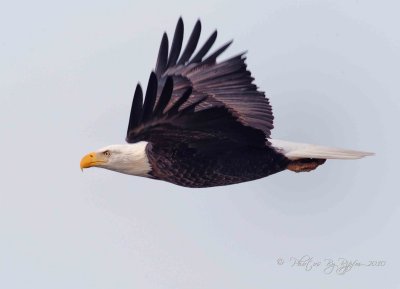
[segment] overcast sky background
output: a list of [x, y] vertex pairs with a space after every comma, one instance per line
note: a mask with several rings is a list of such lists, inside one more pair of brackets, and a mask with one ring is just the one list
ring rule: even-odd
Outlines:
[[[144, 1], [62, 1], [6, 1], [0, 5], [0, 131], [1, 136], [0, 229], [0, 288], [230, 288], [400, 288], [399, 185], [399, 124], [400, 26], [398, 1], [242, 1], [236, 4], [229, 1]], [[132, 95], [137, 81], [146, 82], [155, 63], [162, 32], [167, 31], [171, 35], [181, 14], [184, 20], [186, 38], [199, 17], [203, 22], [202, 42], [217, 27], [219, 34], [217, 46], [233, 38], [234, 43], [221, 59], [248, 49], [248, 64], [260, 88], [266, 91], [273, 106], [276, 120], [272, 137], [376, 152], [376, 156], [357, 161], [329, 161], [313, 173], [296, 174], [285, 172], [257, 181], [231, 186], [206, 189], [189, 189], [162, 182], [96, 169], [80, 172], [79, 163], [82, 156], [95, 148], [124, 142]], [[342, 257], [350, 261], [387, 261], [384, 267], [358, 267], [343, 275], [323, 273], [326, 257], [335, 260]], [[291, 267], [290, 258], [308, 255], [323, 263], [309, 272], [300, 267]], [[277, 265], [277, 258], [282, 258], [284, 265]]]

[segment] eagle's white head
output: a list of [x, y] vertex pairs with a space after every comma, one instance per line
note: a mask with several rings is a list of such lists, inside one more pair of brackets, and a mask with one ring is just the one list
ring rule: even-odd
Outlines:
[[89, 153], [83, 157], [80, 163], [81, 169], [93, 167], [97, 167], [111, 170], [130, 175], [145, 176], [149, 176], [151, 168], [146, 152], [146, 147], [149, 142], [142, 141], [137, 143], [131, 144], [111, 145], [100, 149], [96, 151]]

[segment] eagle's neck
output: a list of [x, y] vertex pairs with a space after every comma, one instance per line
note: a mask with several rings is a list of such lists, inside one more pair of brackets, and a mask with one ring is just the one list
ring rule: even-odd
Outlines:
[[151, 166], [148, 158], [146, 153], [146, 149], [148, 142], [143, 141], [131, 144], [113, 145], [109, 147], [114, 151], [111, 156], [109, 162], [105, 167], [107, 169], [113, 170], [121, 173], [138, 176], [149, 177], [149, 173], [151, 172]]

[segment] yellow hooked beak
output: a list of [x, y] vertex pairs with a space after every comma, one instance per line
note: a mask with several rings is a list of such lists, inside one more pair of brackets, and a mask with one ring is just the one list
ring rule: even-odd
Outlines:
[[106, 163], [108, 161], [100, 154], [95, 153], [97, 152], [91, 152], [83, 157], [81, 160], [80, 165], [81, 170], [83, 171], [84, 168], [88, 168]]

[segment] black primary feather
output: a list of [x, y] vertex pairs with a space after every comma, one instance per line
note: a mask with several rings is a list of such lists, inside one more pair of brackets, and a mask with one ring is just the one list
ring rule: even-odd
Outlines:
[[206, 55], [214, 43], [217, 37], [217, 31], [214, 31], [212, 34], [205, 43], [195, 56], [191, 59], [190, 64], [193, 63], [201, 62], [203, 57]]
[[168, 57], [168, 38], [166, 33], [164, 33], [162, 39], [160, 46], [156, 64], [155, 72], [158, 77], [160, 77], [165, 70], [167, 65]]
[[132, 103], [130, 115], [127, 132], [129, 133], [130, 130], [138, 125], [142, 118], [143, 108], [143, 93], [140, 84], [137, 84]]
[[184, 28], [182, 18], [179, 18], [175, 31], [174, 36], [171, 47], [170, 54], [168, 60], [167, 68], [168, 68], [177, 64], [176, 63], [180, 54], [181, 49], [183, 40]]
[[158, 82], [157, 77], [153, 71], [150, 75], [145, 98], [143, 106], [143, 111], [142, 122], [145, 122], [151, 117], [156, 100]]
[[196, 48], [200, 37], [201, 31], [201, 23], [198, 19], [189, 38], [188, 42], [184, 51], [181, 56], [177, 64], [179, 65], [184, 64], [189, 60]]

